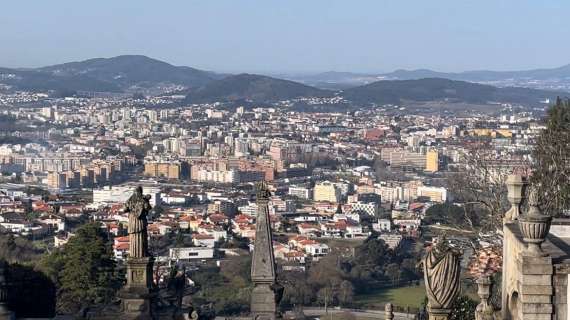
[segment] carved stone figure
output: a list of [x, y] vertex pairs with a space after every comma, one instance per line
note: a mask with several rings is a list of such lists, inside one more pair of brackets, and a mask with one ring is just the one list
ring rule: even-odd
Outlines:
[[444, 236], [438, 240], [438, 244], [426, 254], [422, 260], [426, 290], [428, 301], [428, 312], [431, 319], [447, 319], [451, 310], [452, 305], [460, 292], [460, 263], [461, 253], [449, 247]]
[[149, 202], [150, 196], [142, 194], [142, 187], [138, 186], [135, 190], [134, 194], [129, 198], [124, 207], [124, 211], [129, 213], [128, 233], [129, 235], [129, 256], [132, 258], [139, 258], [148, 257], [147, 220], [147, 213], [151, 210], [151, 206]]

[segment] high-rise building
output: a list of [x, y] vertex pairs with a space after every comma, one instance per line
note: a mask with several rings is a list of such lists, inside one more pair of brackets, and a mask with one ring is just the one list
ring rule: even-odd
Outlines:
[[439, 154], [437, 150], [431, 150], [427, 151], [426, 156], [426, 168], [425, 170], [429, 172], [437, 172], [439, 169]]
[[340, 200], [340, 191], [332, 182], [326, 181], [315, 185], [314, 192], [314, 201], [326, 201], [335, 203]]
[[164, 162], [156, 161], [146, 162], [145, 165], [144, 175], [152, 177], [161, 177], [171, 179], [180, 179], [182, 176], [182, 164], [178, 161]]

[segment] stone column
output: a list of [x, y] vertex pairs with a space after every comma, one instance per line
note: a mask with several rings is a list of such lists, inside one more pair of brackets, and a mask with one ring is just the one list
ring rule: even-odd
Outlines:
[[475, 316], [475, 320], [494, 320], [494, 311], [493, 305], [489, 303], [489, 299], [491, 295], [492, 281], [488, 276], [483, 276], [476, 281], [478, 288], [478, 294], [481, 300], [480, 304], [476, 307]]
[[[527, 185], [527, 181], [520, 175], [509, 175], [506, 183], [508, 191], [508, 199], [511, 204], [511, 209], [505, 213], [505, 216], [503, 220], [503, 234], [507, 234], [506, 225], [509, 224], [516, 223], [516, 221], [520, 215], [520, 206], [525, 197], [525, 193], [524, 191]], [[511, 264], [512, 260], [517, 258], [511, 254], [512, 245], [506, 236], [503, 241], [503, 263], [502, 267], [503, 273], [501, 286], [502, 290], [501, 305], [501, 311], [503, 314], [503, 318], [507, 319], [508, 299], [508, 295], [507, 284], [509, 280], [506, 274], [507, 270], [507, 266]]]
[[553, 290], [553, 266], [552, 257], [541, 249], [540, 244], [545, 241], [546, 237], [549, 232], [552, 217], [543, 214], [538, 205], [538, 198], [537, 189], [534, 187], [529, 196], [529, 210], [519, 218], [519, 227], [524, 240], [527, 244], [527, 249], [523, 251], [520, 263], [520, 269], [522, 276], [521, 282], [520, 297], [521, 307], [519, 311], [520, 318], [528, 320], [533, 319], [551, 319], [554, 311], [552, 302]]
[[385, 319], [388, 320], [392, 320], [394, 319], [393, 306], [391, 303], [387, 303], [385, 306]]
[[427, 310], [428, 312], [428, 319], [431, 320], [448, 320], [450, 315], [452, 311], [452, 309], [440, 309], [432, 308], [428, 306]]

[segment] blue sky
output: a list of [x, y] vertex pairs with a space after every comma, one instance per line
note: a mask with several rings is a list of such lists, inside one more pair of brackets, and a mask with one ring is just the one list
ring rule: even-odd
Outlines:
[[455, 71], [479, 69], [510, 70], [558, 66], [570, 63], [570, 18], [570, 0], [343, 0], [167, 0], [163, 1], [131, 0], [39, 0], [33, 1], [4, 1], [0, 11], [0, 67], [33, 67], [97, 57], [109, 57], [122, 54], [142, 54], [176, 64], [223, 72], [313, 72], [334, 70], [339, 71], [378, 72], [404, 68], [429, 68], [444, 71]]

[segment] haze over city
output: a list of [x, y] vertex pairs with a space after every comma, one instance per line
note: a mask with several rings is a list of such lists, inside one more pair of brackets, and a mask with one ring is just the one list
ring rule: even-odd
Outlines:
[[444, 0], [435, 2], [414, 0], [398, 1], [365, 0], [361, 1], [315, 0], [269, 1], [255, 0], [233, 1], [170, 1], [166, 4], [154, 1], [99, 1], [83, 5], [71, 0], [58, 1], [11, 1], [3, 4], [0, 14], [0, 41], [2, 45], [0, 65], [6, 67], [36, 67], [97, 57], [110, 57], [123, 54], [142, 54], [177, 65], [185, 65], [218, 72], [295, 73], [342, 71], [376, 73], [404, 69], [428, 68], [440, 71], [491, 70], [519, 70], [561, 66], [569, 63], [570, 44], [564, 40], [570, 33], [566, 18], [570, 3], [564, 0], [542, 1], [462, 1]]
[[570, 53], [568, 18], [570, 1], [344, 0], [63, 1], [11, 1], [0, 8], [0, 319], [182, 320], [570, 320]]

